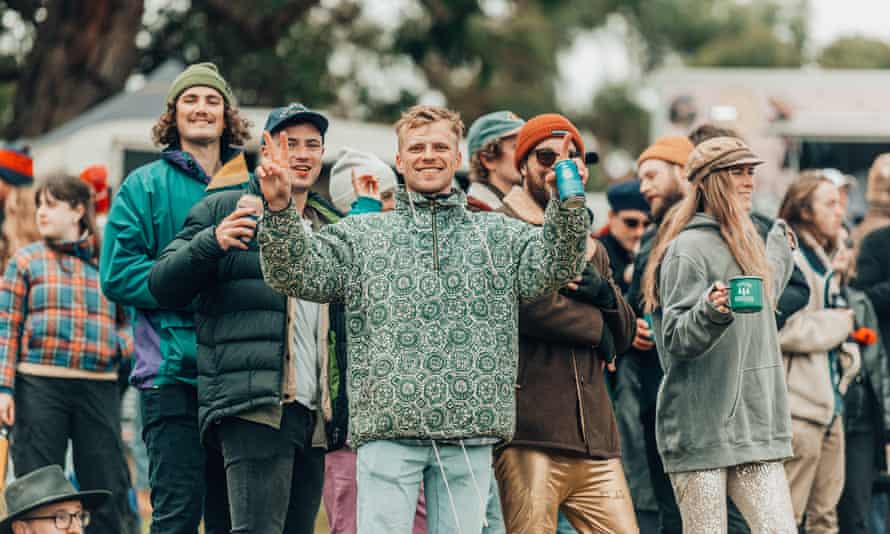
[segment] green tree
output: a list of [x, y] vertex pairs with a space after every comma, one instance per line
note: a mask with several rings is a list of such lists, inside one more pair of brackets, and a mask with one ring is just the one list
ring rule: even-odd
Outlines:
[[822, 50], [818, 56], [817, 63], [824, 68], [847, 69], [883, 69], [890, 68], [890, 44], [882, 40], [860, 36], [850, 36], [838, 38]]

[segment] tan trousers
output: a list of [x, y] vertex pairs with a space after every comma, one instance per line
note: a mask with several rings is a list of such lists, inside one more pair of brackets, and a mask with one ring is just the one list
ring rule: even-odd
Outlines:
[[495, 473], [499, 486], [506, 530], [508, 534], [553, 534], [556, 528], [557, 514], [560, 509], [579, 534], [638, 534], [639, 532], [627, 482], [619, 459], [598, 461], [586, 458], [558, 455], [543, 450], [523, 447], [508, 447], [495, 459]]
[[799, 526], [806, 514], [806, 534], [835, 534], [839, 532], [836, 510], [843, 489], [845, 476], [844, 437], [842, 418], [837, 416], [830, 428], [797, 419], [792, 420], [793, 437], [792, 442], [794, 457], [785, 464], [788, 481], [790, 485], [795, 518]]

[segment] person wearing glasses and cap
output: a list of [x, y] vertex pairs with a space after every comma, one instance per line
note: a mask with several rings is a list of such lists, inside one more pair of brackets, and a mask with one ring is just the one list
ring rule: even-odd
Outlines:
[[607, 197], [610, 207], [607, 224], [597, 236], [608, 252], [611, 268], [623, 293], [628, 291], [632, 276], [633, 261], [639, 248], [642, 237], [650, 223], [649, 204], [640, 192], [640, 181], [637, 179], [613, 185], [607, 190]]
[[[633, 313], [612, 278], [606, 250], [588, 232], [585, 268], [580, 277], [559, 291], [519, 307], [519, 373], [516, 389], [516, 431], [513, 440], [496, 455], [495, 466], [507, 532], [555, 532], [559, 510], [579, 532], [638, 533], [637, 522], [621, 462], [617, 427], [604, 380], [604, 363], [629, 347], [634, 331]], [[571, 158], [585, 176], [584, 143], [576, 127], [560, 114], [543, 114], [529, 120], [519, 131], [514, 162], [523, 177], [523, 186], [505, 195], [503, 212], [538, 227], [543, 221], [544, 208], [555, 194], [546, 183], [556, 161]]]
[[82, 491], [78, 492], [66, 478], [60, 466], [50, 465], [35, 470], [11, 482], [5, 492], [5, 502], [8, 515], [0, 521], [0, 534], [82, 534], [91, 521], [90, 511], [104, 504], [112, 493], [104, 490]]

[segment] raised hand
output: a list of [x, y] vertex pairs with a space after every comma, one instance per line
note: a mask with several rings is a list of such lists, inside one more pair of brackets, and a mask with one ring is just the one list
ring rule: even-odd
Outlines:
[[381, 200], [381, 196], [379, 188], [379, 181], [375, 176], [368, 174], [357, 175], [355, 168], [352, 168], [352, 183], [356, 196], [363, 196], [372, 198], [377, 200]]
[[263, 131], [264, 144], [262, 150], [263, 159], [261, 165], [257, 168], [256, 173], [259, 179], [262, 192], [269, 209], [273, 211], [281, 211], [289, 205], [291, 194], [291, 186], [293, 179], [289, 164], [290, 155], [286, 132], [280, 132], [278, 147], [276, 147], [270, 134]]
[[[565, 135], [560, 146], [555, 167], [557, 162], [569, 159], [569, 155], [573, 140], [570, 135]], [[578, 158], [573, 159], [577, 167], [582, 183], [586, 184], [589, 176], [588, 170], [583, 158], [583, 154], [580, 154]], [[556, 177], [555, 172], [552, 168], [545, 176], [545, 183], [550, 190], [552, 195], [557, 195], [556, 191]]]

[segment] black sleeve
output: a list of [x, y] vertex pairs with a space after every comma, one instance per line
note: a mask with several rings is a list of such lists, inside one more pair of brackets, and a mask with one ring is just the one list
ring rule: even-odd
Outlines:
[[215, 221], [213, 216], [209, 197], [195, 205], [189, 213], [183, 228], [173, 241], [165, 248], [151, 270], [149, 278], [149, 291], [162, 306], [172, 308], [180, 308], [188, 306], [204, 288], [215, 279], [215, 273], [218, 262], [225, 254], [216, 241], [215, 232]]
[[856, 267], [856, 279], [852, 282], [853, 287], [864, 291], [869, 298], [878, 316], [883, 320], [890, 315], [890, 277], [887, 272], [890, 261], [886, 245], [890, 240], [890, 229], [881, 229], [868, 234], [862, 241]]
[[777, 329], [781, 330], [789, 317], [806, 306], [809, 301], [810, 295], [810, 289], [804, 274], [799, 268], [795, 265], [790, 279], [785, 289], [781, 295], [777, 306], [776, 317]]

